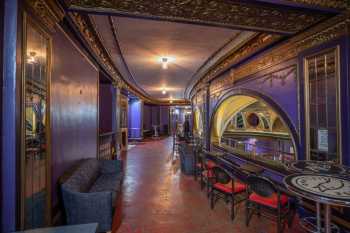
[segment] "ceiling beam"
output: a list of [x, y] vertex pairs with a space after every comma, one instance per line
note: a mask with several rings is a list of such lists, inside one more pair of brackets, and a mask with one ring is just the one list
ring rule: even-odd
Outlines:
[[[262, 4], [257, 1], [253, 4], [248, 2], [223, 0], [131, 0], [115, 0], [111, 1], [99, 0], [64, 0], [65, 4], [68, 9], [74, 11], [82, 11], [101, 14], [126, 16], [178, 22], [199, 24], [237, 29], [259, 31], [284, 34], [294, 34], [301, 31], [310, 26], [315, 24], [326, 18], [329, 15], [316, 11], [307, 11], [289, 7], [281, 7], [281, 5], [267, 4]], [[310, 1], [323, 3], [328, 1], [333, 2], [337, 0], [289, 0], [292, 1], [301, 1], [305, 2]]]

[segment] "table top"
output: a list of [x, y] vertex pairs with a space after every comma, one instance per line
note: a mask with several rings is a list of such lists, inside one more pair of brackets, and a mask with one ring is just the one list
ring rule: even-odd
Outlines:
[[298, 174], [293, 174], [285, 177], [283, 181], [288, 190], [296, 195], [312, 200], [322, 203], [343, 206], [350, 206], [350, 180], [343, 177], [329, 175], [317, 174], [306, 174], [300, 173]]
[[96, 233], [97, 228], [98, 224], [96, 223], [90, 223], [90, 224], [70, 225], [61, 226], [55, 227], [42, 228], [27, 230], [15, 232], [16, 233], [83, 233]]
[[313, 173], [335, 175], [342, 175], [349, 174], [349, 168], [346, 167], [341, 165], [336, 164], [329, 162], [321, 161], [303, 160], [299, 160], [301, 161], [296, 161], [291, 163], [289, 169], [292, 170], [299, 172], [306, 173]]

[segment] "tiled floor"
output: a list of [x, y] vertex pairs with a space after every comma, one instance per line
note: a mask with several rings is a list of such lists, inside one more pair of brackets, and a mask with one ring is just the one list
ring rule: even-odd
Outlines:
[[[244, 204], [242, 203], [237, 210], [237, 215], [233, 223], [229, 218], [229, 207], [222, 202], [218, 202], [214, 210], [210, 209], [208, 200], [204, 191], [200, 191], [199, 185], [193, 178], [193, 177], [182, 175], [178, 166], [178, 162], [173, 163], [171, 159], [172, 143], [172, 138], [168, 138], [160, 140], [143, 143], [129, 150], [127, 155], [126, 172], [122, 202], [122, 223], [117, 233], [229, 233], [233, 232], [238, 233], [272, 233], [276, 232], [274, 223], [264, 218], [253, 217], [251, 224], [247, 229], [244, 220]], [[298, 224], [295, 222], [292, 229], [286, 228], [285, 233], [298, 233], [303, 231], [298, 230]]]

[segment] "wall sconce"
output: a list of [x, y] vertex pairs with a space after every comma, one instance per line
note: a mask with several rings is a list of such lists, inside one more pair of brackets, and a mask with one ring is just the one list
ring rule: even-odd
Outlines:
[[27, 63], [32, 64], [36, 63], [35, 56], [36, 56], [36, 52], [32, 51], [31, 53], [30, 51], [27, 59]]

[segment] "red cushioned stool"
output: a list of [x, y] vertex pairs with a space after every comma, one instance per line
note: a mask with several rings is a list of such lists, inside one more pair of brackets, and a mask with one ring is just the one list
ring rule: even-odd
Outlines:
[[251, 175], [246, 179], [247, 189], [247, 194], [248, 198], [246, 202], [246, 226], [248, 226], [252, 216], [256, 213], [259, 217], [262, 216], [275, 220], [277, 223], [277, 233], [282, 233], [284, 229], [285, 223], [287, 220], [290, 227], [291, 225], [294, 214], [290, 207], [289, 201], [289, 197], [286, 195], [281, 193], [276, 184], [272, 181], [266, 177], [253, 175]]

